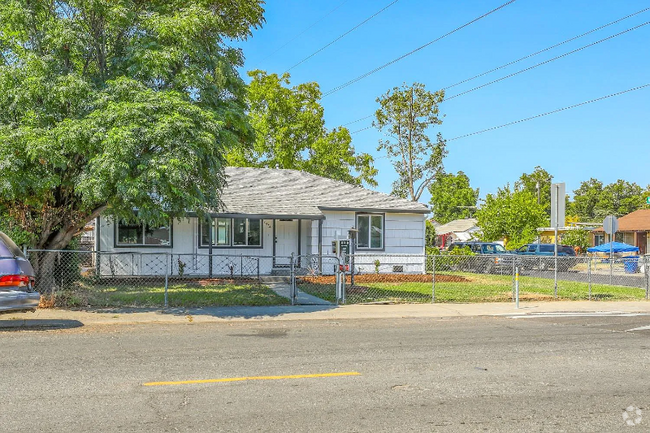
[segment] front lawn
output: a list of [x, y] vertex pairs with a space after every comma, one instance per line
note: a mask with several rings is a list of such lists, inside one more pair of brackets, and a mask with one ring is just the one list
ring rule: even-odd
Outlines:
[[[168, 303], [170, 307], [242, 306], [259, 306], [282, 305], [290, 304], [289, 299], [282, 297], [266, 286], [255, 284], [211, 284], [203, 285], [189, 281], [187, 282], [170, 282], [168, 289]], [[122, 283], [118, 281], [111, 284], [77, 284], [73, 289], [63, 290], [56, 293], [56, 305], [66, 307], [164, 307], [164, 283], [141, 283], [132, 281]]]
[[[435, 302], [469, 303], [474, 302], [501, 302], [512, 301], [512, 277], [508, 276], [465, 273], [446, 273], [437, 276], [435, 287]], [[403, 282], [389, 281], [387, 276], [378, 273], [372, 282], [366, 278], [363, 282], [347, 288], [347, 303], [389, 302], [420, 303], [432, 301], [432, 282]], [[520, 276], [520, 301], [553, 300], [554, 281], [550, 279], [525, 276]], [[641, 300], [645, 298], [645, 290], [639, 288], [599, 284], [592, 284], [592, 300]], [[589, 300], [589, 283], [558, 280], [558, 300]], [[334, 284], [315, 284], [310, 282], [299, 284], [298, 289], [330, 301], [334, 301]], [[462, 277], [457, 281], [449, 281], [451, 276]]]

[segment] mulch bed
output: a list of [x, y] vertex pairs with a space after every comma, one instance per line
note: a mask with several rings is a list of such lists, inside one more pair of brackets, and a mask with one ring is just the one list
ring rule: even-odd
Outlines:
[[[355, 284], [362, 283], [399, 283], [406, 282], [427, 283], [431, 283], [431, 275], [423, 274], [363, 274], [359, 275], [355, 275]], [[298, 283], [325, 284], [335, 284], [335, 276], [305, 276], [298, 278]], [[439, 274], [435, 274], [435, 282], [470, 282], [470, 280], [462, 276]], [[350, 277], [348, 274], [346, 282], [350, 284]]]

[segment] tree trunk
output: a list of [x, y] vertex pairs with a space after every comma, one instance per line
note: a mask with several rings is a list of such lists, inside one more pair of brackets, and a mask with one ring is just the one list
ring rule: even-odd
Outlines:
[[57, 257], [58, 253], [54, 252], [36, 252], [31, 254], [30, 255], [30, 261], [35, 270], [36, 278], [36, 290], [43, 295], [50, 295], [54, 293], [57, 285], [55, 277], [56, 273]]
[[50, 233], [47, 239], [42, 239], [40, 243], [42, 249], [53, 251], [33, 252], [30, 256], [30, 261], [35, 270], [36, 278], [36, 289], [42, 294], [48, 295], [54, 293], [55, 289], [60, 289], [62, 285], [66, 285], [74, 281], [80, 272], [77, 253], [61, 251], [68, 247], [74, 236], [78, 234], [88, 222], [96, 218], [102, 211], [106, 209], [106, 206], [100, 206], [87, 216], [81, 224], [69, 224], [65, 225], [57, 231]]

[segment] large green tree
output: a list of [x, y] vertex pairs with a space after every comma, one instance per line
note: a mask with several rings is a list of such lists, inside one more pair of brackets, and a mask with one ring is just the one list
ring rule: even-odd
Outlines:
[[517, 248], [527, 243], [533, 242], [537, 236], [537, 228], [548, 225], [548, 217], [542, 204], [538, 204], [536, 195], [527, 190], [512, 190], [508, 184], [505, 188], [500, 188], [496, 194], [488, 194], [481, 208], [476, 212], [477, 224], [482, 230], [482, 239], [486, 241], [506, 240], [506, 246], [511, 249]]
[[228, 156], [229, 164], [238, 166], [266, 167], [303, 170], [314, 174], [331, 178], [358, 185], [365, 183], [372, 186], [376, 186], [375, 176], [377, 172], [373, 165], [373, 159], [369, 154], [355, 152], [348, 129], [341, 127], [330, 130], [325, 127], [324, 110], [320, 103], [321, 93], [318, 83], [312, 82], [290, 86], [290, 75], [286, 73], [280, 76], [255, 69], [247, 74], [252, 78], [248, 91], [249, 114], [255, 133], [255, 144], [251, 147], [244, 145], [232, 149]]
[[464, 172], [460, 171], [456, 174], [450, 173], [441, 173], [437, 176], [429, 188], [434, 219], [439, 223], [444, 224], [456, 219], [471, 217], [475, 211], [480, 190], [471, 188], [468, 176]]
[[378, 151], [384, 150], [391, 161], [398, 175], [398, 179], [393, 184], [392, 194], [418, 202], [422, 194], [443, 170], [443, 160], [447, 153], [445, 141], [439, 132], [433, 142], [429, 136], [429, 128], [442, 124], [438, 106], [444, 100], [444, 91], [429, 92], [420, 82], [409, 86], [405, 84], [390, 90], [376, 100], [381, 105], [375, 114], [374, 126], [388, 138], [379, 141]]
[[230, 45], [230, 41], [247, 38], [252, 29], [263, 23], [263, 0], [6, 0], [0, 3], [0, 200], [0, 209], [32, 234], [33, 247], [63, 249], [86, 223], [101, 213], [124, 219], [136, 218], [149, 223], [163, 223], [190, 210], [201, 213], [220, 206], [220, 191], [224, 183], [225, 152], [230, 147], [251, 141], [252, 133], [246, 117], [245, 84], [236, 70], [244, 64], [241, 50]]
[[515, 184], [515, 189], [529, 192], [536, 196], [539, 202], [543, 207], [546, 213], [550, 216], [551, 210], [551, 187], [553, 176], [541, 167], [537, 165], [531, 174], [523, 173], [519, 179]]
[[594, 210], [594, 214], [600, 219], [608, 215], [623, 216], [634, 211], [642, 208], [645, 204], [644, 191], [642, 187], [635, 183], [622, 180], [619, 180], [604, 187]]
[[591, 178], [587, 181], [581, 182], [580, 187], [573, 191], [573, 199], [570, 208], [571, 213], [578, 217], [580, 221], [590, 222], [597, 220], [596, 209], [599, 202], [600, 202], [603, 190], [603, 183], [597, 179]]
[[577, 247], [579, 248], [581, 253], [586, 253], [588, 248], [591, 246], [591, 231], [583, 228], [578, 228], [576, 229], [567, 231], [560, 237], [560, 241], [562, 244]]

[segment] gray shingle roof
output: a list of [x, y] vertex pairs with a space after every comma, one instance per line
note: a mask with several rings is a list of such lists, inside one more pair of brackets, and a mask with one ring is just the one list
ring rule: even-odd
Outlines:
[[226, 208], [221, 213], [277, 216], [308, 217], [317, 218], [322, 216], [322, 210], [348, 210], [417, 213], [430, 213], [426, 205], [399, 198], [342, 182], [294, 170], [258, 168], [228, 167], [226, 171], [228, 184], [221, 197]]
[[464, 232], [472, 229], [477, 226], [477, 220], [473, 218], [467, 218], [465, 219], [460, 219], [454, 220], [450, 222], [439, 226], [435, 228], [436, 235], [441, 235], [451, 233], [460, 232]]

